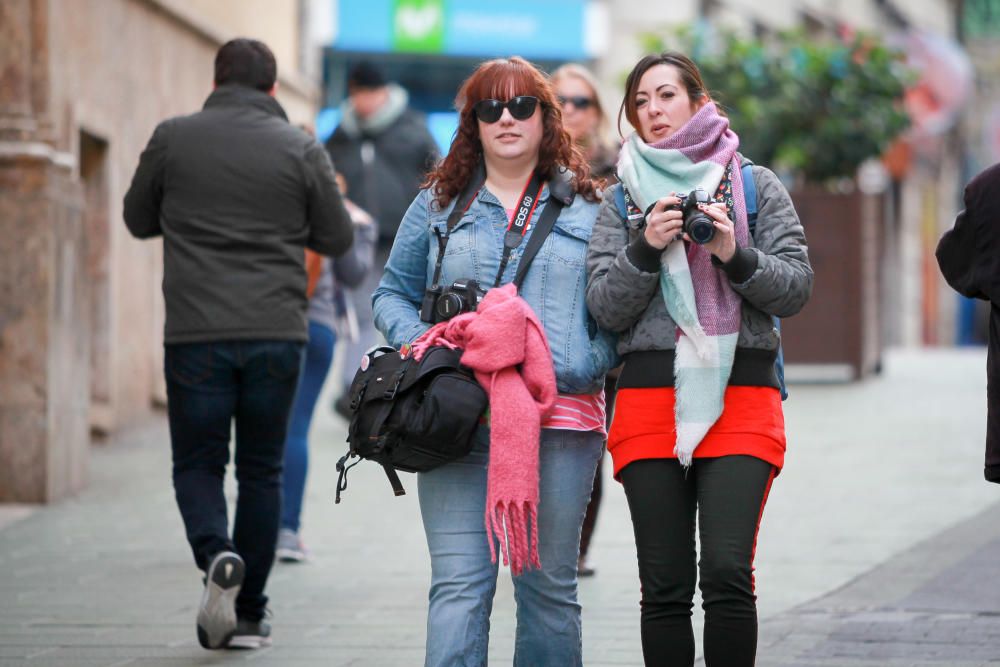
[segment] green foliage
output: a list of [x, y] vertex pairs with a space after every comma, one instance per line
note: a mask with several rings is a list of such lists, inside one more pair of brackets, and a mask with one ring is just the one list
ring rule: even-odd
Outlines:
[[863, 160], [881, 155], [892, 141], [908, 126], [909, 120], [902, 106], [903, 91], [910, 78], [900, 54], [870, 35], [858, 35], [849, 43], [817, 41], [800, 32], [787, 32], [766, 41], [729, 32], [713, 34], [710, 45], [696, 30], [684, 27], [668, 38], [653, 34], [641, 37], [647, 53], [671, 49], [686, 53], [697, 62], [714, 99], [722, 105], [741, 140], [741, 152], [758, 163], [790, 171], [808, 181], [818, 182], [853, 176]]

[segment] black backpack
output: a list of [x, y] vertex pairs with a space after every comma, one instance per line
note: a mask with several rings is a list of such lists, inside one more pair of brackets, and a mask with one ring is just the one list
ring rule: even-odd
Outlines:
[[[339, 475], [335, 502], [340, 503], [340, 494], [346, 487], [346, 472], [363, 458], [382, 464], [396, 496], [406, 493], [395, 471], [424, 472], [468, 454], [472, 445], [472, 436], [488, 403], [488, 397], [470, 370], [459, 362], [463, 350], [438, 346], [428, 349], [418, 362], [405, 346], [401, 352], [391, 347], [379, 347], [367, 353], [352, 383], [349, 393], [351, 409], [354, 413], [348, 432], [349, 452], [336, 464]], [[347, 459], [358, 456], [359, 461], [346, 466]]]

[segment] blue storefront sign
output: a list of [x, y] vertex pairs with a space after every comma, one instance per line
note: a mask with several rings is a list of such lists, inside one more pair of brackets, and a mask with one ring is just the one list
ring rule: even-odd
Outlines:
[[592, 58], [597, 40], [587, 33], [596, 28], [594, 3], [583, 0], [506, 0], [500, 4], [478, 0], [338, 0], [337, 35], [332, 46], [338, 50], [364, 52], [435, 54], [457, 56], [487, 56], [517, 54], [530, 58], [571, 60]]

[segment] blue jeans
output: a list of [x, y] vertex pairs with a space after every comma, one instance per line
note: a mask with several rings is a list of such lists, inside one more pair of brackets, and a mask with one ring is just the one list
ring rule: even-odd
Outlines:
[[308, 435], [316, 403], [332, 362], [336, 335], [330, 328], [316, 322], [309, 321], [309, 340], [306, 348], [304, 369], [299, 381], [288, 430], [284, 454], [283, 497], [281, 527], [296, 531], [300, 529], [300, 520], [309, 460]]
[[[280, 514], [282, 459], [288, 419], [303, 359], [303, 343], [288, 341], [227, 341], [165, 345], [165, 362], [175, 495], [197, 566], [205, 570], [213, 555], [222, 550], [235, 550], [246, 562], [244, 583], [236, 603], [238, 616], [256, 621], [262, 617], [268, 599], [263, 593], [273, 561]], [[231, 540], [229, 536], [226, 501], [223, 487], [233, 420], [236, 433], [235, 459], [238, 496]]]
[[[432, 564], [432, 575], [428, 616], [425, 667], [487, 665], [489, 622], [499, 565], [492, 563], [484, 521], [488, 452], [488, 429], [477, 431], [474, 449], [466, 458], [418, 476], [420, 506]], [[581, 528], [603, 442], [600, 433], [543, 429], [540, 454], [539, 552], [542, 567], [513, 578], [517, 615], [514, 666], [558, 665], [568, 667], [582, 665], [582, 648], [580, 606], [577, 601], [577, 563]]]

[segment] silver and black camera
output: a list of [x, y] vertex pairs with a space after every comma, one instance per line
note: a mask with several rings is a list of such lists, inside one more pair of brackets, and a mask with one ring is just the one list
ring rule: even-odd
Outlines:
[[420, 314], [420, 320], [433, 324], [448, 320], [460, 313], [475, 311], [485, 295], [487, 290], [482, 289], [477, 281], [472, 279], [460, 279], [453, 282], [451, 286], [445, 287], [436, 284], [426, 289], [421, 305]]

